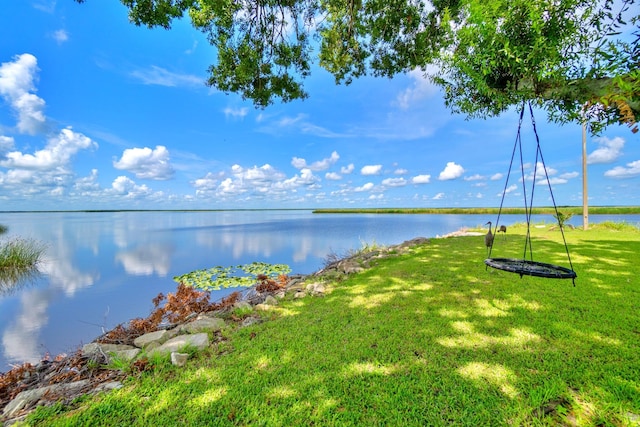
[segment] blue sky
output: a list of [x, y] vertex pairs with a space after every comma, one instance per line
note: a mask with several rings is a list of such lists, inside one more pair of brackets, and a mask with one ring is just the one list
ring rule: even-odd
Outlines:
[[[118, 1], [90, 0], [81, 5], [69, 0], [4, 0], [0, 24], [0, 210], [310, 208], [333, 207], [499, 207], [517, 129], [518, 114], [513, 111], [496, 118], [471, 121], [447, 111], [440, 91], [416, 72], [389, 79], [362, 78], [349, 86], [336, 86], [331, 74], [316, 68], [306, 83], [310, 99], [257, 109], [237, 95], [223, 93], [205, 86], [207, 69], [216, 57], [205, 36], [192, 28], [188, 21], [176, 22], [172, 30], [139, 28], [129, 23], [126, 10]], [[633, 135], [627, 126], [612, 126], [597, 138], [588, 137], [589, 205], [640, 205], [640, 134]], [[577, 123], [563, 126], [547, 123], [545, 112], [537, 111], [536, 122], [547, 169], [557, 205], [582, 205], [581, 128]], [[535, 137], [526, 118], [522, 136], [527, 176], [534, 171]], [[513, 174], [505, 196], [505, 206], [523, 206], [523, 195]], [[537, 186], [535, 205], [550, 205], [549, 191]]]

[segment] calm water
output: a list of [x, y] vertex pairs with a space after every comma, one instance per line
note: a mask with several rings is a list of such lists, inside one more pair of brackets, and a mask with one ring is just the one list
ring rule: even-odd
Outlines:
[[[25, 361], [38, 362], [46, 352], [52, 355], [74, 351], [79, 345], [89, 342], [106, 330], [135, 317], [146, 317], [153, 307], [151, 301], [158, 293], [174, 292], [176, 286], [173, 277], [193, 270], [221, 265], [236, 265], [259, 261], [289, 264], [293, 273], [310, 273], [321, 268], [327, 255], [333, 253], [340, 255], [351, 249], [360, 248], [364, 243], [385, 245], [394, 244], [417, 237], [431, 237], [448, 233], [463, 227], [475, 227], [495, 218], [482, 215], [315, 215], [308, 211], [230, 211], [226, 212], [132, 212], [110, 213], [0, 213], [0, 224], [8, 226], [9, 232], [0, 238], [3, 242], [13, 237], [31, 238], [46, 245], [46, 257], [41, 269], [42, 276], [6, 294], [0, 294], [0, 371], [6, 371], [13, 364]], [[640, 215], [627, 216], [590, 216], [590, 223], [611, 220], [640, 223]], [[501, 223], [523, 222], [523, 216], [506, 216], [501, 217]], [[213, 300], [219, 299], [234, 290], [216, 291]], [[554, 222], [553, 216], [539, 216], [534, 221]], [[579, 226], [582, 217], [574, 217], [570, 223]]]

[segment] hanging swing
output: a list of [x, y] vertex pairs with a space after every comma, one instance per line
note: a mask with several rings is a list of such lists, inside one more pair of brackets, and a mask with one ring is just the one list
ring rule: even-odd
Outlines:
[[[547, 169], [542, 155], [531, 104], [528, 104], [533, 128], [536, 139], [537, 146], [531, 190], [531, 197], [528, 205], [527, 200], [521, 139], [521, 128], [524, 114], [525, 104], [523, 101], [521, 110], [516, 139], [513, 150], [509, 169], [495, 226], [497, 232], [504, 201], [516, 151], [518, 148], [520, 157], [521, 179], [524, 198], [524, 202], [527, 230], [523, 259], [501, 258], [491, 258], [491, 252], [494, 244], [490, 244], [488, 257], [485, 261], [486, 265], [496, 269], [519, 274], [521, 278], [525, 275], [547, 278], [572, 279], [574, 286], [577, 275], [573, 269], [569, 252], [560, 218], [553, 195]], [[568, 268], [552, 264], [533, 261], [530, 230], [533, 199], [535, 188], [538, 159], [542, 166], [549, 189], [554, 209], [563, 240], [570, 267]], [[529, 252], [529, 259], [527, 259], [527, 252]], [[491, 234], [491, 224], [489, 224], [490, 232]]]

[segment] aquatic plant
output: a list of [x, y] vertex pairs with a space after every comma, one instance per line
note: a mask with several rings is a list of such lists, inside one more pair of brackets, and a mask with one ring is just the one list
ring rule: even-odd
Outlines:
[[45, 249], [43, 245], [33, 240], [23, 239], [15, 239], [0, 245], [0, 294], [15, 289], [17, 285], [27, 282], [38, 274], [38, 267]]
[[179, 276], [174, 276], [174, 281], [183, 284], [207, 291], [216, 290], [233, 287], [246, 287], [269, 280], [274, 280], [289, 273], [291, 269], [288, 265], [282, 264], [272, 264], [261, 262], [253, 262], [253, 263], [236, 266], [223, 267], [217, 266], [212, 268], [196, 270]]

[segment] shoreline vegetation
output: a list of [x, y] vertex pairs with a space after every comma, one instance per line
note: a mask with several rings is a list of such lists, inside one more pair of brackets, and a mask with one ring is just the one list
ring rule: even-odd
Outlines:
[[[13, 238], [7, 242], [0, 240], [0, 296], [10, 293], [22, 284], [27, 282], [32, 278], [39, 274], [38, 267], [42, 259], [45, 249], [43, 245], [33, 240], [17, 238]], [[0, 235], [7, 233], [8, 228], [0, 223]]]
[[[633, 279], [640, 274], [640, 266], [635, 259], [640, 250], [640, 228], [624, 223], [603, 222], [588, 230], [566, 229], [568, 245], [578, 278], [574, 287], [567, 281], [524, 276], [488, 268], [482, 263], [486, 252], [482, 229], [461, 230], [440, 238], [416, 240], [407, 252], [367, 246], [356, 253], [362, 264], [349, 273], [313, 274], [300, 290], [321, 284], [324, 297], [286, 295], [264, 311], [238, 307], [229, 313], [230, 324], [215, 334], [212, 345], [195, 354], [179, 369], [164, 358], [114, 364], [128, 376], [117, 390], [59, 402], [36, 410], [25, 421], [30, 425], [301, 425], [604, 425], [636, 425], [640, 420], [640, 362], [637, 353], [640, 295]], [[537, 261], [566, 264], [561, 233], [547, 226], [531, 230]], [[494, 256], [518, 257], [527, 228], [517, 224], [494, 242]]]
[[[525, 209], [517, 207], [504, 207], [501, 209], [496, 207], [478, 208], [467, 208], [464, 207], [460, 208], [332, 208], [314, 209], [313, 214], [479, 214], [497, 214], [500, 212], [503, 214], [525, 214]], [[611, 215], [640, 214], [640, 206], [594, 206], [589, 208], [589, 214], [600, 215]], [[557, 210], [562, 213], [574, 215], [582, 215], [583, 211], [581, 206], [558, 206]], [[548, 207], [533, 207], [530, 214], [556, 214], [555, 209], [552, 206]]]
[[[124, 212], [210, 212], [275, 211], [311, 211], [316, 214], [340, 214], [344, 213], [353, 214], [357, 213], [372, 214], [497, 214], [501, 209], [497, 207], [454, 207], [432, 208], [412, 208], [389, 208], [308, 208], [236, 209], [122, 209], [53, 210], [41, 211], [18, 210], [0, 211], [0, 213], [97, 213]], [[640, 206], [589, 206], [589, 213], [594, 215], [605, 214], [617, 215], [630, 214], [640, 214]], [[582, 206], [558, 206], [557, 210], [574, 215], [582, 215]], [[531, 214], [555, 214], [553, 206], [546, 207], [533, 207]], [[525, 214], [525, 209], [521, 207], [503, 207], [501, 213], [506, 214]]]

